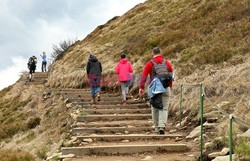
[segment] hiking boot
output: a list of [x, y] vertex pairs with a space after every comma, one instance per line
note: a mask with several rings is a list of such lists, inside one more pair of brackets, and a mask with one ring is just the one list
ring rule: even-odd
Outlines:
[[125, 101], [123, 101], [123, 105], [127, 105], [127, 102]]
[[29, 82], [33, 81], [31, 80], [33, 79], [29, 78]]
[[165, 133], [165, 132], [164, 128], [160, 127], [159, 129], [159, 133], [160, 135], [164, 135]]
[[98, 102], [101, 101], [100, 94], [98, 91], [97, 96], [97, 100]]

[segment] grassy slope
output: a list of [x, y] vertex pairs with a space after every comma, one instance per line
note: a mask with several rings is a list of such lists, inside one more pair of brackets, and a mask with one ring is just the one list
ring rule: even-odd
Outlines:
[[[114, 68], [121, 52], [126, 52], [135, 69], [135, 73], [140, 73], [144, 64], [151, 58], [150, 52], [153, 46], [159, 46], [163, 49], [163, 53], [173, 64], [176, 76], [176, 82], [189, 83], [197, 83], [204, 82], [206, 95], [215, 101], [227, 100], [231, 106], [235, 106], [243, 109], [248, 109], [249, 102], [243, 101], [244, 97], [249, 97], [249, 77], [248, 75], [250, 33], [250, 5], [248, 0], [225, 0], [221, 1], [213, 0], [180, 0], [176, 1], [164, 0], [149, 0], [142, 4], [138, 5], [127, 13], [120, 17], [115, 17], [105, 24], [98, 27], [82, 41], [78, 42], [65, 53], [63, 58], [54, 64], [54, 69], [49, 80], [50, 86], [79, 87], [84, 86], [85, 74], [85, 69], [77, 69], [80, 67], [85, 67], [89, 52], [95, 53], [103, 64], [104, 74], [114, 74]], [[191, 94], [186, 96], [189, 101], [188, 107], [196, 107], [198, 103], [191, 102]], [[241, 113], [240, 109], [233, 112], [239, 112], [243, 119], [249, 118], [249, 112]], [[178, 109], [178, 104], [175, 104], [174, 109]], [[179, 98], [174, 96], [174, 100]], [[194, 94], [198, 92], [194, 90]]]
[[[0, 92], [0, 157], [4, 160], [34, 160], [34, 158], [40, 159], [47, 156], [47, 154], [52, 155], [46, 152], [52, 151], [54, 152], [61, 146], [63, 139], [67, 137], [67, 131], [71, 122], [69, 114], [65, 111], [69, 111], [65, 106], [63, 101], [58, 94], [54, 92], [44, 100], [43, 95], [46, 89], [41, 86], [40, 87], [30, 86], [25, 86], [22, 81], [17, 83], [1, 91]], [[22, 152], [24, 151], [29, 152], [29, 153]]]

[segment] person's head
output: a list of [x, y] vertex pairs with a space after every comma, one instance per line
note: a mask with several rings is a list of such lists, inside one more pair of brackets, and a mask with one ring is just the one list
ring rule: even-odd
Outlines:
[[124, 53], [121, 54], [121, 59], [126, 58], [126, 54]]
[[45, 53], [47, 52], [43, 51], [43, 55], [47, 54]]
[[91, 58], [95, 58], [95, 56], [92, 52], [89, 57]]
[[153, 55], [158, 55], [162, 53], [161, 49], [159, 47], [155, 47], [154, 49], [153, 47], [152, 54]]

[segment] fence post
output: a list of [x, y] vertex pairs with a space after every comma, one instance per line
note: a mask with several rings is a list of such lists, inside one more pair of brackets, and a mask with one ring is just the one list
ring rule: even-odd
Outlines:
[[183, 84], [181, 84], [180, 87], [180, 126], [182, 126], [181, 121], [182, 123], [182, 100], [183, 88]]
[[233, 117], [231, 114], [229, 117], [230, 120], [228, 121], [230, 122], [229, 129], [229, 147], [230, 151], [229, 155], [230, 153], [229, 157], [230, 161], [232, 161], [233, 146], [232, 131], [233, 126], [232, 128], [233, 124], [232, 126], [233, 118]]
[[201, 82], [200, 87], [200, 124], [201, 128], [200, 135], [200, 161], [204, 160], [203, 159], [203, 109], [204, 101], [203, 86]]

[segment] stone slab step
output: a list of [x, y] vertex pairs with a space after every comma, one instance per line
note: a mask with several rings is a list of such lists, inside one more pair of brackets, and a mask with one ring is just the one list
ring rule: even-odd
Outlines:
[[47, 82], [38, 82], [34, 81], [36, 82], [25, 82], [25, 85], [43, 85]]
[[151, 109], [149, 108], [128, 109], [115, 109], [117, 108], [112, 109], [108, 108], [110, 109], [86, 109], [81, 111], [81, 113], [92, 114], [127, 114], [125, 113], [130, 114], [149, 114], [151, 113]]
[[123, 145], [103, 146], [99, 146], [79, 147], [67, 147], [62, 148], [62, 154], [65, 155], [70, 154], [74, 154], [78, 156], [89, 155], [108, 155], [127, 154], [132, 154], [148, 152], [184, 152], [188, 150], [188, 148], [186, 144], [167, 144], [147, 145], [143, 144], [141, 145]]
[[77, 119], [78, 122], [85, 122], [89, 121], [87, 122], [96, 121], [110, 121], [127, 120], [143, 120], [150, 119], [152, 118], [151, 114], [122, 114], [118, 115], [92, 115], [82, 116], [78, 116]]
[[95, 141], [118, 141], [127, 140], [131, 141], [138, 140], [154, 140], [159, 139], [157, 140], [169, 138], [171, 139], [174, 139], [178, 137], [181, 138], [183, 138], [183, 136], [179, 134], [174, 134], [168, 135], [170, 134], [162, 135], [154, 135], [136, 134], [132, 134], [130, 135], [104, 135], [86, 136], [77, 136], [77, 140], [82, 141], [84, 139], [91, 139]]
[[[76, 97], [74, 96], [81, 97], [91, 96], [91, 93], [89, 92], [75, 92], [77, 93], [73, 92], [60, 92], [61, 94]], [[119, 94], [115, 94], [104, 93], [100, 94], [101, 96], [102, 97], [121, 97], [121, 95]]]
[[92, 122], [78, 122], [74, 125], [72, 126], [73, 128], [78, 127], [83, 127], [87, 128], [87, 127], [91, 128], [96, 127], [148, 127], [146, 126], [151, 127], [153, 126], [153, 121], [151, 120], [127, 120], [125, 121], [111, 121], [113, 122], [108, 121], [104, 122], [106, 121]]
[[97, 104], [91, 105], [87, 105], [80, 103], [73, 103], [73, 105], [77, 105], [81, 106], [85, 109], [91, 108], [92, 109], [96, 108], [97, 109], [107, 109], [111, 108], [120, 109], [118, 108], [122, 109], [124, 108], [128, 109], [139, 108], [146, 108], [148, 107], [149, 109], [149, 105], [145, 103], [141, 104], [143, 103], [139, 104], [135, 104], [119, 105], [105, 105]]
[[82, 133], [92, 134], [94, 133], [98, 134], [96, 133], [107, 133], [105, 134], [123, 133], [126, 131], [130, 132], [128, 133], [133, 133], [138, 132], [136, 133], [149, 132], [153, 132], [153, 128], [151, 127], [102, 127], [98, 128], [73, 128], [72, 131], [73, 134]]
[[[87, 99], [83, 98], [70, 98], [69, 97], [68, 102], [73, 103], [77, 103], [77, 102], [82, 104], [83, 105], [89, 105], [91, 101], [91, 98]], [[120, 104], [120, 106], [123, 102], [122, 99], [119, 100], [117, 99], [113, 101], [112, 100], [110, 101], [105, 101], [101, 100], [100, 102], [96, 102], [97, 105], [101, 104], [102, 105], [113, 105], [117, 104], [116, 105]], [[135, 104], [146, 103], [145, 101], [141, 100], [129, 100], [128, 99], [127, 104]]]

